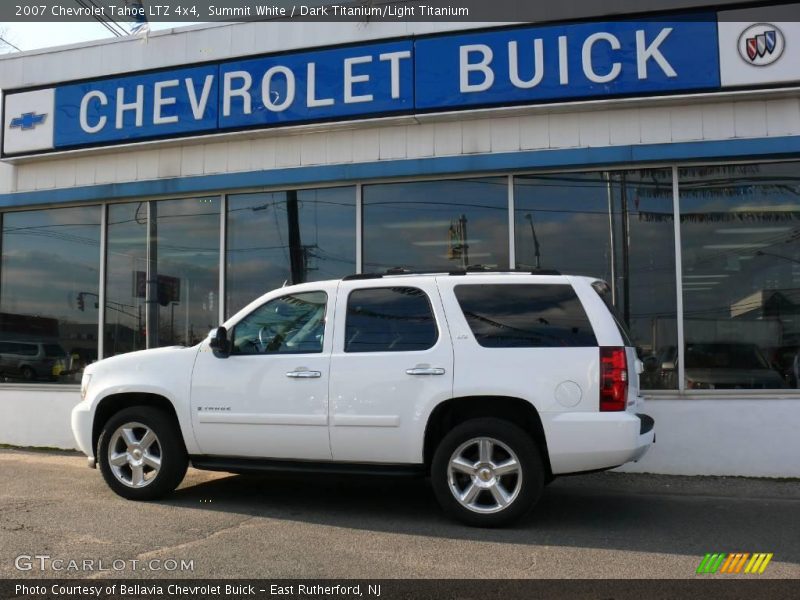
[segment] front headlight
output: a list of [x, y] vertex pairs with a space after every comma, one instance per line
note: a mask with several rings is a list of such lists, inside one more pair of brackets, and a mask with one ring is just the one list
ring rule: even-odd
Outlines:
[[89, 387], [92, 375], [84, 372], [81, 382], [81, 401], [85, 400]]

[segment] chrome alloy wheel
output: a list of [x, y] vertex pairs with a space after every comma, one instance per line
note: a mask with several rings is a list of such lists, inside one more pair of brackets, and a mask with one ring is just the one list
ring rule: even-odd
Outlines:
[[448, 465], [448, 483], [452, 494], [462, 506], [474, 512], [484, 514], [496, 513], [508, 507], [519, 495], [522, 485], [522, 471], [518, 456], [505, 444], [488, 436], [471, 439], [462, 444], [453, 452]]
[[161, 467], [162, 454], [160, 441], [153, 431], [147, 426], [137, 422], [130, 422], [118, 427], [111, 437], [108, 446], [108, 461], [110, 468], [116, 479], [126, 486], [133, 488], [142, 488], [154, 481]]

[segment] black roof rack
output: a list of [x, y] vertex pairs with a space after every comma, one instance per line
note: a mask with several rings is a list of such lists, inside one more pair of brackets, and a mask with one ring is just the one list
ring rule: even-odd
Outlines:
[[465, 269], [447, 271], [443, 270], [413, 270], [401, 267], [396, 267], [388, 269], [383, 273], [361, 273], [348, 275], [342, 278], [343, 281], [374, 279], [379, 279], [385, 276], [398, 275], [429, 275], [436, 274], [440, 275], [445, 274], [452, 276], [462, 276], [468, 273], [522, 273], [536, 275], [562, 275], [559, 271], [552, 269], [509, 269], [489, 268], [478, 265], [468, 267]]

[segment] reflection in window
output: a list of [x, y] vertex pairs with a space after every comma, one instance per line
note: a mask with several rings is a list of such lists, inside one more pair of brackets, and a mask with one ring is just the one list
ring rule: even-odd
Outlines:
[[149, 279], [158, 283], [150, 287], [155, 290], [158, 329], [151, 332], [150, 347], [176, 345], [193, 345], [199, 343], [219, 321], [219, 253], [220, 209], [218, 197], [162, 201], [151, 203], [151, 240], [158, 240], [151, 246]]
[[[682, 244], [685, 347], [685, 384], [688, 389], [777, 389], [799, 386], [800, 360], [800, 186], [800, 163], [784, 163], [753, 165], [689, 167], [679, 170]], [[665, 372], [665, 377], [677, 378], [677, 352], [673, 350], [667, 361], [673, 369]]]
[[478, 344], [490, 348], [575, 347], [589, 347], [598, 345], [593, 330], [579, 299], [570, 285], [516, 284], [456, 285], [455, 295]]
[[633, 171], [578, 173], [515, 177], [515, 243], [517, 267], [525, 269], [543, 268], [556, 269], [563, 273], [592, 276], [608, 281], [618, 314], [628, 327], [645, 365], [641, 378], [642, 388], [676, 387], [676, 382], [661, 378], [658, 358], [664, 349], [677, 344], [673, 208], [671, 171], [667, 169]]
[[290, 284], [337, 278], [356, 272], [355, 249], [356, 219], [354, 186], [281, 192], [230, 195], [228, 201], [227, 244], [227, 314], [231, 315], [259, 296], [286, 283]]
[[98, 293], [100, 254], [100, 206], [7, 213], [3, 216], [1, 281], [0, 286], [0, 371], [5, 380], [16, 381], [76, 383], [84, 367], [97, 359]]
[[280, 354], [321, 353], [323, 348], [327, 295], [323, 292], [308, 292], [284, 296], [270, 301], [255, 310], [235, 326], [233, 337], [233, 354]]
[[113, 204], [108, 207], [106, 277], [105, 335], [104, 352], [106, 357], [146, 348], [145, 315], [146, 274], [147, 268], [147, 242], [148, 212], [146, 202], [124, 204]]
[[362, 289], [351, 292], [348, 299], [345, 335], [345, 352], [387, 352], [420, 351], [432, 348], [438, 338], [438, 331], [428, 297], [422, 290], [410, 287], [395, 287], [391, 288]]
[[508, 268], [508, 190], [506, 177], [367, 185], [363, 187], [363, 229], [364, 271], [380, 272], [396, 267], [417, 270], [440, 270], [444, 271], [481, 266], [500, 268]]

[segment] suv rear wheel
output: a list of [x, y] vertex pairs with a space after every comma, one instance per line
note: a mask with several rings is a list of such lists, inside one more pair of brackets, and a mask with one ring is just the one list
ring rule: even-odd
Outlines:
[[111, 489], [124, 498], [135, 500], [149, 500], [161, 498], [174, 490], [182, 481], [188, 466], [188, 458], [179, 432], [168, 415], [163, 411], [150, 407], [140, 406], [125, 409], [111, 417], [103, 428], [98, 443], [98, 460], [103, 477]]
[[540, 497], [544, 486], [544, 471], [538, 448], [529, 434], [510, 422], [492, 418], [481, 418], [467, 421], [452, 429], [441, 441], [435, 452], [431, 468], [432, 485], [437, 499], [447, 514], [470, 525], [487, 527], [504, 525], [520, 518], [533, 507]]

